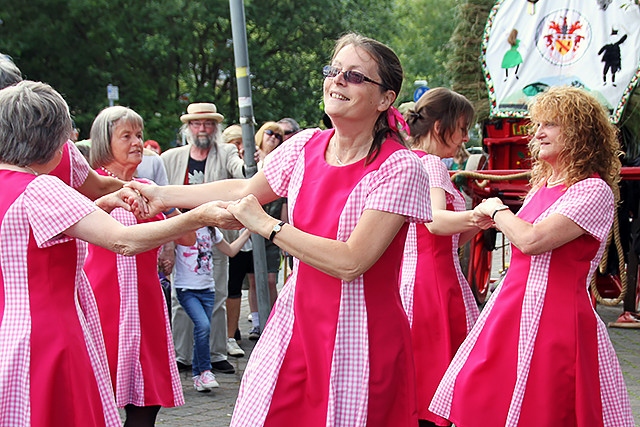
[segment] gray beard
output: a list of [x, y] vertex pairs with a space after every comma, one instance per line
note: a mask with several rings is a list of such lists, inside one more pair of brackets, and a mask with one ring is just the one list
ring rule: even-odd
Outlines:
[[199, 136], [191, 134], [189, 138], [191, 143], [197, 147], [202, 149], [206, 149], [211, 147], [213, 143], [213, 135]]

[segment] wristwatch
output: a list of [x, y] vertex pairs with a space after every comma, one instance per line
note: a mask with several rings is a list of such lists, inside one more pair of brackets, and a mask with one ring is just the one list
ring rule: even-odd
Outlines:
[[274, 226], [270, 235], [268, 239], [269, 241], [273, 242], [273, 238], [274, 239], [276, 234], [281, 231], [282, 227], [286, 224], [285, 223], [284, 221], [280, 221], [279, 223]]

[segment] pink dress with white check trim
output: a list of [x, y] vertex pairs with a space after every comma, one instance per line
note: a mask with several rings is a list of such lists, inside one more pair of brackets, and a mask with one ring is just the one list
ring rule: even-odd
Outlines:
[[[417, 418], [414, 376], [409, 327], [400, 299], [398, 282], [402, 251], [408, 223], [406, 223], [377, 262], [363, 275], [351, 282], [343, 282], [296, 260], [292, 274], [280, 294], [264, 332], [253, 352], [244, 375], [231, 426], [275, 426], [296, 425], [308, 427], [417, 426]], [[317, 133], [309, 129], [295, 136], [274, 151], [263, 172], [277, 196], [288, 197], [291, 223], [299, 229], [318, 236], [346, 241], [366, 208], [406, 215], [409, 221], [424, 222], [431, 219], [427, 174], [414, 154], [392, 140], [385, 141], [377, 158], [369, 166], [363, 161], [337, 168], [326, 163], [324, 155], [333, 130]]]
[[0, 195], [0, 341], [0, 426], [120, 426], [121, 422], [114, 402], [95, 303], [82, 269], [86, 246], [62, 233], [96, 209], [95, 205], [55, 177], [44, 175], [37, 177], [26, 173], [0, 170], [0, 181], [4, 187]]
[[589, 279], [600, 261], [614, 214], [613, 194], [606, 183], [598, 178], [588, 178], [566, 189], [562, 186], [542, 187], [527, 199], [517, 216], [531, 223], [536, 223], [554, 213], [568, 217], [586, 231], [582, 236], [551, 251], [529, 257], [513, 246], [511, 265], [503, 282], [490, 299], [477, 322], [452, 362], [431, 403], [430, 410], [452, 421], [458, 427], [536, 426], [593, 427], [630, 427], [634, 425], [627, 393], [618, 361], [604, 325], [592, 307], [588, 291]]
[[[419, 419], [428, 420], [442, 426], [449, 426], [449, 422], [429, 411], [428, 406], [438, 385], [458, 348], [465, 338], [478, 317], [479, 311], [470, 287], [461, 270], [458, 255], [459, 234], [447, 236], [431, 234], [424, 224], [410, 224], [404, 252], [400, 293], [409, 321], [411, 329], [416, 377]], [[415, 150], [429, 174], [429, 186], [444, 189], [448, 210], [459, 212], [466, 210], [464, 198], [451, 182], [447, 168], [439, 157]]]
[[[185, 404], [178, 372], [166, 304], [157, 273], [158, 247], [134, 256], [124, 256], [90, 244], [85, 270], [97, 300], [112, 381], [118, 407], [127, 405], [172, 407]], [[163, 220], [165, 215], [160, 214], [149, 220], [139, 220], [130, 212], [117, 207], [110, 214], [121, 223], [128, 226], [143, 222]], [[100, 175], [105, 173], [100, 170], [96, 170]]]

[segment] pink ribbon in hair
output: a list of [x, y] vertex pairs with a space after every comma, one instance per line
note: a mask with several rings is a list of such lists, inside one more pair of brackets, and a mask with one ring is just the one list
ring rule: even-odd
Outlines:
[[405, 131], [407, 135], [410, 135], [410, 129], [401, 113], [395, 107], [391, 106], [387, 111], [387, 118], [390, 128], [397, 132]]

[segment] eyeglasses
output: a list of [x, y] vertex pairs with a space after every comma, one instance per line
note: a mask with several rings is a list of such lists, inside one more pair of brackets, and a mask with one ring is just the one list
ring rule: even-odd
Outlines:
[[199, 127], [203, 126], [206, 128], [211, 128], [215, 126], [215, 123], [212, 121], [190, 121], [189, 124], [189, 126], [196, 128], [201, 128]]
[[384, 84], [377, 82], [367, 77], [363, 74], [357, 71], [349, 70], [351, 71], [343, 71], [336, 67], [329, 65], [323, 67], [322, 72], [325, 78], [333, 78], [342, 73], [345, 81], [349, 83], [360, 84], [366, 81], [377, 85], [385, 88]]
[[273, 136], [281, 142], [282, 142], [283, 138], [284, 137], [280, 134], [270, 129], [268, 129], [264, 131], [265, 134], [269, 136]]
[[284, 135], [287, 136], [295, 133], [296, 131], [297, 130], [289, 129], [288, 130], [284, 130]]

